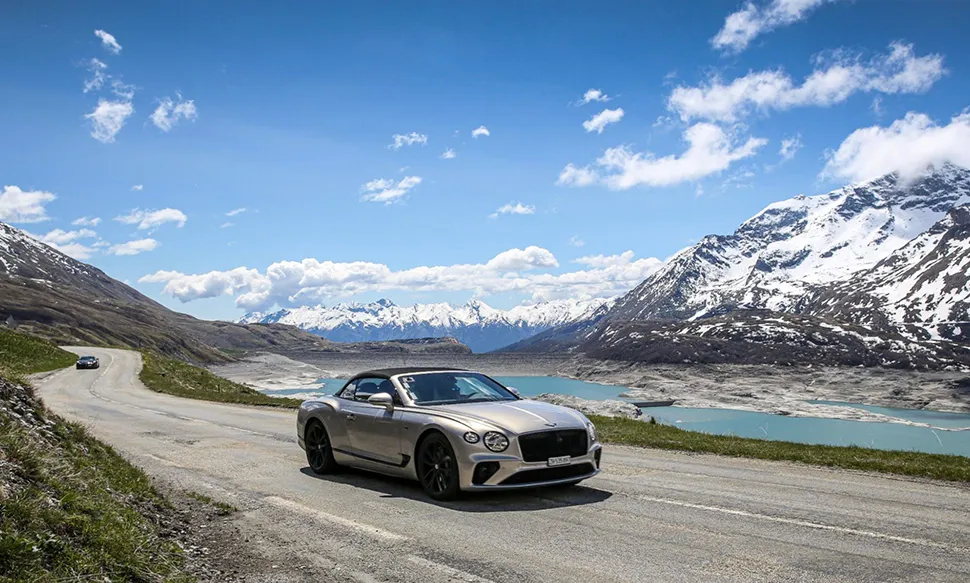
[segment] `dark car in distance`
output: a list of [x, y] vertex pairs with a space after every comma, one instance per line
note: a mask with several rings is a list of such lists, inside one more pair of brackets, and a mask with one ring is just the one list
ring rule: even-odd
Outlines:
[[95, 369], [99, 368], [100, 364], [98, 358], [93, 356], [82, 356], [77, 360], [76, 365], [76, 369]]

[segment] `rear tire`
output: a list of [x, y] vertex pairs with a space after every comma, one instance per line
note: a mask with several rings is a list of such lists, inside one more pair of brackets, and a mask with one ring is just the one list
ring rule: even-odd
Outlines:
[[433, 433], [424, 439], [418, 452], [416, 467], [419, 480], [426, 494], [435, 500], [442, 501], [454, 500], [460, 496], [460, 479], [457, 459], [453, 449], [445, 436], [439, 433]]
[[306, 425], [304, 438], [306, 449], [306, 457], [311, 470], [316, 474], [321, 475], [335, 472], [339, 466], [334, 458], [330, 438], [323, 424], [317, 420], [312, 420]]

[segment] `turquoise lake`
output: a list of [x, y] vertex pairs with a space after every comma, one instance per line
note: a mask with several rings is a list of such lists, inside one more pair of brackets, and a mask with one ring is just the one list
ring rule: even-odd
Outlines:
[[[914, 422], [931, 425], [937, 429], [902, 424], [802, 417], [789, 417], [764, 413], [726, 409], [673, 407], [653, 407], [644, 409], [644, 416], [652, 416], [662, 423], [692, 430], [716, 434], [826, 445], [854, 445], [879, 449], [929, 452], [970, 456], [970, 431], [949, 431], [945, 429], [970, 428], [970, 415], [966, 414], [892, 408], [828, 401], [809, 401], [815, 403], [857, 408]], [[545, 393], [565, 394], [592, 400], [619, 399], [625, 388], [554, 377], [497, 377], [497, 381], [516, 388], [526, 398]], [[320, 378], [321, 394], [330, 394], [342, 387], [346, 380]], [[269, 395], [305, 394], [307, 389], [265, 391]]]

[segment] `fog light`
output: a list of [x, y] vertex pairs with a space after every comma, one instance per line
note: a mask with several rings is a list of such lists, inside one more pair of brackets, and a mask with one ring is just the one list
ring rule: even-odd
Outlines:
[[484, 462], [477, 464], [473, 472], [472, 481], [473, 485], [482, 485], [496, 473], [500, 468], [500, 464], [497, 462]]

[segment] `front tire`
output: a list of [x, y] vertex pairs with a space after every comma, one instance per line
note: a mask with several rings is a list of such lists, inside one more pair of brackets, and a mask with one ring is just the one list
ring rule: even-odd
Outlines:
[[306, 457], [311, 470], [316, 474], [321, 475], [335, 472], [338, 466], [334, 458], [330, 438], [323, 424], [318, 421], [314, 420], [308, 423], [305, 430]]
[[417, 471], [419, 480], [426, 494], [435, 500], [441, 501], [454, 500], [460, 495], [460, 489], [459, 470], [456, 456], [451, 445], [445, 436], [439, 433], [432, 433], [422, 443], [417, 456]]

